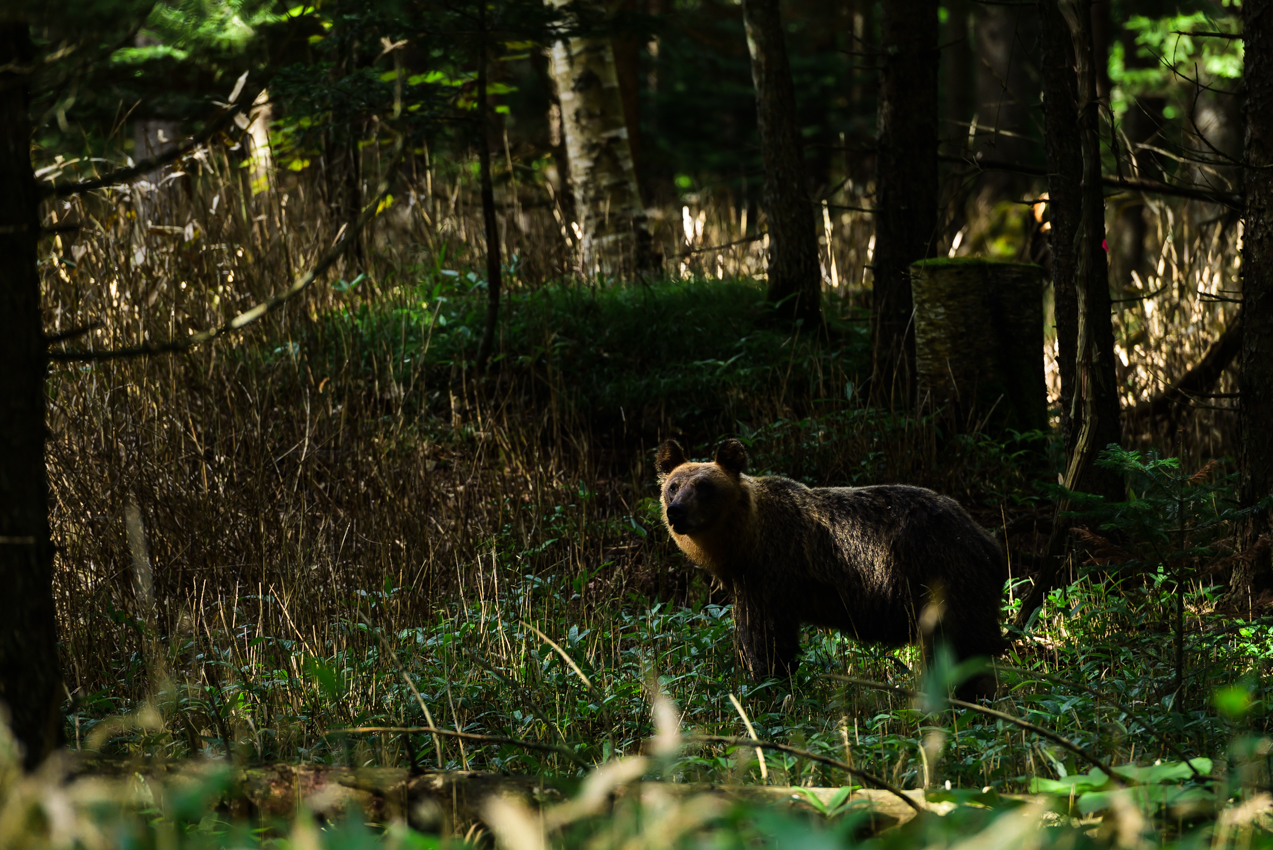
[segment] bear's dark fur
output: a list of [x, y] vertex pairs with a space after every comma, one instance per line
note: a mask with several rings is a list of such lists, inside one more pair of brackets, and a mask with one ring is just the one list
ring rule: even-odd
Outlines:
[[[744, 474], [748, 454], [737, 440], [726, 440], [711, 463], [689, 462], [676, 441], [663, 442], [657, 454], [664, 520], [675, 542], [688, 557], [732, 590], [738, 653], [753, 676], [790, 675], [798, 665], [799, 627], [803, 623], [835, 628], [862, 640], [896, 646], [923, 640], [933, 627], [920, 621], [940, 612], [939, 635], [949, 642], [957, 659], [999, 655], [1006, 647], [998, 622], [1007, 567], [998, 543], [956, 501], [923, 488], [903, 485], [813, 488], [780, 476], [752, 477]], [[983, 678], [959, 688], [961, 698], [983, 695], [994, 686]]]

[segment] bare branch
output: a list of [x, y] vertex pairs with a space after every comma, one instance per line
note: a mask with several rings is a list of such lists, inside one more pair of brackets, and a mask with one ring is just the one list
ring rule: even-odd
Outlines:
[[204, 144], [231, 123], [236, 115], [243, 110], [245, 104], [250, 108], [264, 86], [264, 82], [254, 86], [252, 91], [242, 91], [234, 103], [206, 125], [204, 129], [172, 149], [138, 162], [132, 166], [114, 171], [100, 177], [63, 184], [41, 187], [41, 198], [55, 197], [62, 198], [113, 185], [122, 184], [176, 161]]
[[442, 729], [428, 726], [408, 727], [386, 726], [367, 726], [331, 730], [326, 734], [372, 734], [379, 733], [402, 734], [427, 734], [438, 736], [451, 737], [483, 743], [507, 745], [559, 754], [578, 766], [586, 768], [591, 766], [570, 749], [558, 745], [526, 741], [519, 739]]
[[[1242, 198], [1240, 194], [1196, 188], [1141, 178], [1126, 178], [1102, 175], [1102, 185], [1121, 189], [1207, 201], [1238, 209], [1242, 207]], [[1045, 168], [1023, 164], [987, 159], [971, 159], [965, 156], [943, 154], [938, 156], [942, 161], [968, 164], [983, 170], [994, 171], [1007, 171], [1035, 176], [1048, 176]]]
[[[951, 706], [967, 709], [1017, 726], [1052, 741], [1098, 768], [1117, 784], [1128, 787], [1129, 783], [1125, 778], [1115, 773], [1112, 766], [1057, 733], [1006, 713], [978, 704], [951, 698], [947, 700]], [[879, 682], [836, 674], [827, 674], [830, 678], [878, 690], [890, 691], [910, 699], [917, 699], [921, 695], [907, 689]]]
[[685, 742], [716, 743], [740, 747], [765, 749], [786, 753], [837, 768], [851, 775], [891, 792], [917, 812], [922, 812], [921, 806], [902, 791], [884, 779], [853, 767], [839, 760], [807, 751], [781, 744], [747, 738], [705, 735], [689, 735], [684, 737]]

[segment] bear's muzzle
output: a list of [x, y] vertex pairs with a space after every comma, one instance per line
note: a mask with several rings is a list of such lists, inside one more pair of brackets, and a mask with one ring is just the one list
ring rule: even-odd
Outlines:
[[673, 531], [679, 534], [688, 533], [690, 522], [688, 507], [678, 502], [667, 506], [666, 511], [667, 520]]

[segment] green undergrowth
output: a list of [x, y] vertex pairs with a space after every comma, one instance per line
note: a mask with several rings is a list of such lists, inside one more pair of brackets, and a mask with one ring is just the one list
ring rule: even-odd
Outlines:
[[[442, 740], [436, 748], [427, 735], [363, 734], [341, 731], [368, 725], [429, 725], [567, 747], [587, 765], [638, 752], [653, 730], [648, 704], [659, 688], [680, 707], [683, 730], [718, 735], [747, 734], [729, 695], [737, 696], [760, 738], [844, 758], [901, 786], [995, 787], [1003, 792], [1025, 790], [1036, 777], [1064, 778], [1088, 767], [1051, 743], [969, 711], [926, 711], [903, 698], [834, 678], [840, 674], [908, 688], [924, 689], [915, 649], [893, 650], [856, 642], [834, 631], [806, 629], [803, 662], [795, 678], [754, 683], [741, 676], [733, 654], [730, 607], [710, 604], [694, 610], [631, 597], [618, 606], [591, 610], [579, 604], [579, 586], [553, 579], [523, 577], [490, 596], [447, 607], [432, 623], [387, 634], [377, 627], [401, 587], [358, 593], [340, 630], [375, 633], [375, 650], [332, 654], [300, 641], [255, 631], [249, 598], [234, 615], [245, 624], [233, 635], [221, 634], [204, 662], [216, 668], [220, 687], [183, 685], [176, 665], [159, 677], [151, 704], [166, 720], [159, 729], [121, 727], [112, 713], [134, 707], [104, 700], [84, 702], [72, 717], [72, 739], [120, 755], [224, 757], [263, 763], [296, 758], [322, 764], [406, 766], [414, 755], [423, 768], [576, 775], [581, 767], [554, 753]], [[1187, 639], [1189, 682], [1183, 694], [1175, 689], [1173, 655], [1163, 641], [1172, 624], [1157, 612], [1170, 609], [1171, 589], [1165, 580], [1133, 593], [1087, 580], [1052, 593], [1036, 634], [1019, 642], [1008, 658], [996, 707], [1049, 729], [1117, 764], [1173, 758], [1172, 745], [1189, 754], [1222, 757], [1240, 723], [1264, 731], [1273, 633], [1266, 623], [1216, 633], [1214, 618], [1199, 613]], [[718, 747], [688, 752], [673, 774], [677, 781], [758, 781], [760, 766]], [[780, 754], [767, 755], [769, 783], [828, 785], [841, 781], [833, 769]], [[1205, 609], [1215, 598], [1208, 587], [1189, 594], [1190, 610]], [[927, 735], [941, 735], [940, 756], [920, 755]], [[1043, 678], [1043, 674], [1085, 684], [1096, 693]], [[181, 647], [169, 647], [169, 662], [177, 661]]]
[[[1127, 817], [1118, 784], [1056, 743], [1006, 721], [835, 679], [841, 674], [931, 693], [933, 683], [919, 672], [915, 652], [862, 645], [833, 632], [806, 629], [804, 662], [794, 679], [752, 683], [740, 676], [732, 654], [730, 609], [710, 604], [694, 611], [631, 598], [615, 608], [591, 610], [580, 604], [579, 586], [557, 580], [508, 576], [498, 593], [472, 592], [426, 625], [386, 634], [378, 627], [399, 588], [359, 592], [341, 629], [377, 633], [374, 652], [335, 653], [253, 630], [249, 607], [234, 614], [244, 625], [235, 635], [217, 634], [210, 664], [220, 687], [185, 685], [175, 664], [160, 677], [147, 706], [111, 706], [137, 722], [102, 713], [107, 704], [84, 705], [73, 716], [74, 735], [102, 753], [146, 759], [189, 757], [250, 763], [286, 760], [347, 765], [481, 770], [581, 779], [592, 766], [645, 754], [658, 726], [650, 707], [656, 693], [666, 694], [678, 709], [680, 733], [745, 737], [750, 733], [730, 697], [736, 697], [758, 737], [847, 762], [904, 789], [929, 788], [929, 799], [973, 806], [939, 825], [916, 825], [863, 847], [939, 846], [941, 836], [972, 835], [1015, 810], [1009, 794], [1051, 794], [1061, 816], [1039, 846], [1112, 846], [1053, 843], [1069, 818]], [[1172, 656], [1164, 645], [1171, 590], [1164, 581], [1137, 590], [1083, 580], [1050, 596], [1035, 635], [1010, 652], [994, 709], [1052, 731], [1108, 764], [1143, 788], [1131, 801], [1165, 846], [1189, 846], [1189, 829], [1250, 783], [1267, 783], [1270, 628], [1264, 623], [1216, 633], [1217, 619], [1200, 612], [1188, 640], [1190, 682], [1183, 693], [1175, 689]], [[685, 743], [673, 760], [649, 766], [645, 778], [688, 783], [861, 787], [862, 782], [828, 766], [783, 753], [767, 752], [763, 770], [752, 748]], [[804, 814], [744, 807], [717, 810], [688, 833], [733, 847], [800, 839], [790, 846], [854, 846], [860, 816], [812, 797], [797, 806]], [[568, 749], [574, 759], [508, 744], [433, 738], [428, 733], [358, 733], [362, 726], [432, 726]], [[559, 846], [594, 846], [603, 831], [643, 828], [617, 819], [576, 824]], [[330, 833], [321, 846], [356, 847], [372, 842], [372, 833], [350, 826]], [[231, 826], [213, 816], [215, 793], [199, 823], [221, 836]], [[1213, 589], [1196, 589], [1188, 599], [1191, 611], [1203, 612], [1213, 602]], [[407, 844], [400, 829], [386, 838], [390, 846], [436, 846]], [[1180, 761], [1192, 757], [1198, 775]]]
[[[857, 379], [867, 344], [863, 327], [835, 319], [826, 338], [769, 322], [754, 283], [706, 280], [511, 292], [502, 321], [496, 371], [478, 379], [470, 362], [484, 302], [480, 282], [433, 270], [421, 285], [383, 286], [380, 300], [320, 315], [293, 335], [199, 366], [187, 381], [134, 381], [99, 403], [156, 411], [185, 397], [193, 424], [155, 437], [140, 484], [163, 478], [159, 495], [140, 489], [162, 618], [143, 622], [128, 571], [135, 556], [114, 521], [123, 505], [95, 509], [101, 525], [67, 535], [66, 564], [105, 564], [121, 579], [105, 591], [68, 572], [68, 654], [77, 679], [66, 732], [72, 747], [119, 758], [499, 771], [579, 783], [599, 766], [649, 755], [658, 693], [673, 701], [681, 735], [755, 736], [829, 758], [958, 808], [872, 840], [877, 848], [950, 846], [957, 837], [991, 846], [1109, 846], [1122, 840], [1081, 819], [1142, 817], [1130, 834], [1175, 847], [1211, 841], [1219, 812], [1269, 783], [1269, 622], [1239, 623], [1221, 613], [1219, 580], [1236, 514], [1228, 507], [1231, 484], [1150, 454], [1107, 456], [1133, 484], [1125, 504], [1073, 498], [1088, 530], [1063, 581], [1005, 659], [994, 709], [1031, 726], [943, 704], [950, 664], [922, 675], [916, 650], [867, 646], [835, 632], [806, 628], [804, 661], [794, 679], [751, 682], [738, 673], [728, 599], [685, 561], [662, 529], [651, 457], [658, 437], [677, 435], [693, 457], [708, 457], [716, 439], [735, 434], [748, 446], [753, 472], [786, 474], [814, 485], [914, 482], [957, 497], [986, 528], [1047, 518], [1059, 447], [1043, 434], [988, 436], [930, 414], [919, 418], [868, 406]], [[799, 812], [745, 806], [617, 810], [612, 818], [581, 818], [554, 839], [557, 846], [858, 846], [861, 815], [847, 801], [802, 798]], [[253, 827], [227, 821], [215, 788], [186, 815], [156, 800], [135, 824], [138, 846], [438, 846], [436, 837], [350, 825]], [[683, 783], [853, 787], [865, 781], [800, 755], [684, 740], [674, 757], [643, 766], [643, 776]], [[1032, 834], [1008, 795], [1036, 793], [1050, 798], [1050, 829]], [[1036, 563], [1047, 531], [1011, 543], [1014, 576]], [[513, 740], [496, 743], [366, 727], [424, 727]], [[1004, 618], [1012, 620], [1029, 581], [1014, 580]], [[1234, 826], [1227, 838], [1258, 846], [1263, 834]], [[157, 435], [179, 416], [127, 430]], [[1119, 776], [1151, 790], [1119, 797]], [[87, 510], [59, 513], [66, 526]], [[917, 701], [887, 686], [926, 694]], [[626, 443], [605, 438], [627, 428]]]
[[[762, 397], [768, 407], [794, 406], [807, 409], [813, 399], [854, 393], [853, 381], [867, 362], [869, 340], [865, 323], [828, 315], [825, 329], [804, 328], [775, 321], [765, 307], [763, 286], [751, 280], [697, 278], [634, 284], [592, 286], [558, 282], [534, 289], [514, 289], [504, 295], [499, 336], [490, 370], [546, 404], [564, 401], [597, 429], [626, 428], [637, 431], [668, 427], [702, 434], [704, 423], [733, 425], [738, 418], [757, 426], [766, 420], [750, 404]], [[474, 275], [434, 269], [419, 282], [394, 286], [375, 300], [356, 302], [324, 317], [309, 343], [317, 360], [328, 360], [327, 371], [334, 373], [352, 362], [362, 379], [402, 380], [421, 360], [437, 379], [472, 364], [485, 315], [485, 283]], [[442, 404], [443, 397], [427, 395], [410, 400], [416, 408]]]

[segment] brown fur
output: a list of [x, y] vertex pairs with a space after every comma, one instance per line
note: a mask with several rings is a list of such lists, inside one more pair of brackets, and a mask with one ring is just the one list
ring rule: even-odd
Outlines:
[[[729, 439], [719, 447], [714, 463], [689, 462], [677, 442], [662, 443], [658, 455], [664, 521], [675, 542], [689, 558], [727, 586], [733, 594], [737, 649], [753, 676], [788, 675], [798, 666], [800, 624], [834, 627], [863, 640], [897, 646], [918, 641], [934, 629], [925, 621], [936, 611], [944, 611], [936, 631], [951, 644], [957, 658], [999, 654], [1005, 647], [999, 626], [999, 612], [1007, 571], [1004, 557], [995, 540], [955, 501], [923, 488], [898, 485], [851, 488], [811, 488], [790, 479], [776, 476], [754, 478], [744, 474], [748, 456], [739, 441]], [[985, 680], [961, 688], [963, 696], [985, 694]]]

